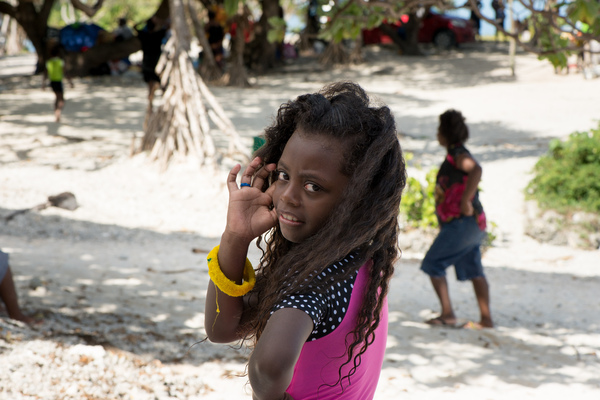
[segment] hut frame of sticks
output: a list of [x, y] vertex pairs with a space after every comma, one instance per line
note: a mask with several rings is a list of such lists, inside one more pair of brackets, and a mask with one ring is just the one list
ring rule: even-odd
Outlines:
[[[184, 8], [181, 0], [170, 0], [170, 8], [172, 20], [172, 34], [164, 46], [156, 71], [161, 78], [160, 84], [163, 89], [162, 103], [156, 109], [150, 104], [147, 110], [144, 126], [144, 134], [138, 147], [132, 153], [149, 152], [150, 160], [158, 162], [162, 169], [166, 169], [173, 156], [192, 156], [197, 158], [200, 164], [213, 164], [226, 156], [243, 162], [248, 160], [249, 151], [242, 141], [234, 126], [215, 97], [210, 91], [201, 77], [194, 68], [189, 54], [190, 44], [190, 33], [185, 20]], [[224, 137], [228, 143], [226, 148], [217, 148], [215, 144], [216, 136]]]

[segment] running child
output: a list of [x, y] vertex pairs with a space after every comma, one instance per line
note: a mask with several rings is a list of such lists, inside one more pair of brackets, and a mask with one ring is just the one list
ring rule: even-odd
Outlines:
[[[55, 94], [55, 98], [54, 109], [56, 122], [60, 122], [61, 117], [61, 113], [65, 103], [63, 85], [62, 81], [65, 76], [64, 71], [64, 61], [60, 55], [60, 47], [57, 45], [52, 48], [50, 52], [50, 58], [46, 63], [46, 69], [44, 73], [44, 77], [42, 87], [43, 90], [45, 90], [47, 80], [49, 79], [51, 88]], [[67, 76], [70, 86], [73, 87], [71, 79]]]
[[[367, 95], [361, 87], [352, 83], [335, 83], [314, 94], [306, 94], [280, 106], [275, 122], [265, 130], [266, 144], [257, 151], [257, 156], [243, 171], [239, 188], [235, 180], [242, 167], [236, 164], [226, 179], [230, 196], [226, 227], [219, 244], [208, 256], [210, 282], [207, 292], [205, 310], [205, 328], [210, 341], [223, 343], [249, 339], [254, 347], [247, 367], [254, 399], [373, 399], [383, 361], [387, 334], [387, 292], [398, 254], [398, 213], [402, 190], [405, 184], [405, 165], [391, 112], [387, 106], [371, 106]], [[250, 243], [258, 237], [257, 244], [264, 251], [256, 272], [246, 257]]]
[[478, 186], [483, 170], [464, 145], [469, 137], [469, 131], [462, 114], [455, 110], [449, 110], [440, 115], [437, 136], [440, 145], [447, 149], [447, 155], [438, 172], [435, 191], [436, 212], [441, 230], [423, 259], [421, 269], [430, 276], [431, 282], [441, 304], [441, 315], [425, 322], [431, 325], [443, 325], [454, 326], [457, 321], [451, 304], [445, 270], [454, 264], [456, 276], [459, 281], [471, 280], [475, 293], [481, 316], [479, 322], [469, 322], [464, 327], [480, 329], [494, 327], [490, 311], [489, 286], [483, 271], [480, 248], [482, 242], [486, 236], [486, 218], [478, 194]]

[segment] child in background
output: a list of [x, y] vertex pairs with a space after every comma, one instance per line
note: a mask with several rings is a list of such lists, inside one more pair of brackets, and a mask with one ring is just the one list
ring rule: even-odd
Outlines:
[[[55, 98], [54, 109], [56, 122], [60, 122], [61, 117], [61, 113], [65, 103], [64, 96], [64, 91], [62, 81], [65, 76], [64, 71], [64, 61], [60, 56], [60, 47], [57, 45], [50, 50], [50, 58], [46, 63], [46, 69], [44, 73], [44, 78], [42, 86], [42, 89], [45, 90], [46, 84], [46, 80], [50, 79], [50, 85], [56, 97]], [[70, 86], [73, 87], [73, 83], [69, 77], [67, 76]]]
[[162, 45], [167, 33], [167, 24], [163, 19], [153, 16], [147, 21], [146, 25], [142, 30], [135, 27], [141, 44], [143, 54], [142, 63], [142, 72], [143, 78], [148, 86], [148, 109], [151, 113], [153, 109], [153, 101], [156, 91], [160, 86], [160, 79], [155, 70], [162, 53]]
[[441, 230], [424, 258], [421, 269], [430, 276], [432, 284], [441, 304], [441, 315], [425, 322], [431, 325], [443, 325], [454, 326], [457, 321], [451, 304], [445, 270], [451, 265], [455, 266], [456, 277], [460, 281], [471, 280], [473, 285], [481, 315], [480, 322], [468, 322], [464, 327], [477, 329], [493, 327], [489, 303], [489, 287], [483, 271], [481, 260], [480, 245], [485, 237], [486, 219], [478, 194], [478, 186], [483, 170], [464, 145], [470, 135], [462, 113], [454, 110], [449, 110], [440, 115], [437, 136], [440, 145], [447, 149], [447, 155], [438, 172], [435, 192], [436, 212]]
[[209, 20], [205, 27], [206, 35], [212, 52], [215, 60], [219, 68], [222, 69], [224, 68], [224, 54], [223, 41], [225, 33], [223, 28], [219, 21], [217, 21], [217, 14], [213, 11], [209, 10], [208, 13]]
[[[265, 130], [266, 144], [257, 151], [257, 156], [243, 172], [239, 189], [235, 181], [242, 166], [236, 165], [230, 172], [227, 182], [230, 195], [226, 226], [220, 244], [208, 254], [210, 282], [207, 292], [205, 308], [205, 328], [210, 341], [224, 343], [240, 340], [253, 340], [254, 348], [247, 367], [254, 399], [372, 399], [383, 362], [387, 333], [387, 293], [397, 257], [398, 215], [401, 193], [406, 181], [405, 166], [392, 115], [388, 107], [370, 107], [368, 96], [361, 87], [352, 83], [335, 83], [318, 93], [303, 95], [281, 106], [274, 124]], [[256, 274], [246, 257], [250, 243], [256, 238], [263, 254]]]

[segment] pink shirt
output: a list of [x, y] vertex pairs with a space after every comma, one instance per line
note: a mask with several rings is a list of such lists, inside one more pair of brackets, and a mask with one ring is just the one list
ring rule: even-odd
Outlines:
[[[287, 391], [295, 400], [326, 400], [330, 399], [355, 400], [366, 400], [373, 399], [383, 362], [386, 344], [388, 327], [388, 311], [387, 298], [385, 299], [379, 325], [375, 332], [375, 339], [361, 358], [361, 364], [350, 378], [350, 386], [347, 379], [343, 380], [344, 389], [343, 393], [339, 383], [332, 387], [323, 384], [335, 384], [338, 379], [338, 372], [340, 365], [346, 361], [346, 335], [353, 330], [361, 307], [368, 280], [368, 271], [372, 264], [371, 260], [361, 267], [357, 276], [352, 293], [348, 309], [340, 325], [331, 333], [319, 339], [305, 343], [295, 367], [293, 377]], [[353, 365], [353, 360], [342, 368], [342, 377], [346, 375]]]

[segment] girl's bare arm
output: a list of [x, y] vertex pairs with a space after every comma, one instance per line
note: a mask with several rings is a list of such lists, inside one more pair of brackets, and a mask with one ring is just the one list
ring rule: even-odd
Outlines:
[[[212, 342], [219, 343], [226, 343], [238, 340], [238, 327], [244, 311], [243, 297], [233, 297], [229, 296], [218, 289], [211, 280], [208, 285], [205, 306], [205, 329], [208, 337]], [[239, 284], [242, 284], [242, 279], [246, 256], [248, 251], [249, 242], [240, 241], [225, 232], [222, 237], [218, 255], [218, 259], [221, 270], [227, 278]], [[217, 313], [217, 305], [219, 309]]]
[[482, 174], [482, 169], [475, 159], [466, 154], [463, 154], [457, 157], [456, 167], [468, 174], [466, 185], [461, 201], [461, 213], [466, 216], [471, 216], [474, 212], [473, 207], [471, 202], [477, 190]]
[[279, 400], [292, 398], [284, 392], [289, 387], [293, 374], [294, 368], [299, 357], [303, 346], [313, 329], [312, 319], [303, 311], [291, 308], [286, 308], [277, 311], [271, 316], [263, 333], [257, 343], [248, 365], [249, 379], [252, 387], [254, 400]]
[[[224, 276], [238, 284], [242, 284], [242, 278], [249, 245], [255, 238], [276, 224], [276, 216], [274, 211], [269, 209], [272, 202], [270, 191], [262, 192], [263, 183], [275, 166], [271, 164], [260, 168], [262, 161], [256, 157], [245, 170], [242, 176], [242, 183], [252, 183], [252, 187], [239, 188], [236, 179], [241, 168], [238, 164], [231, 171], [227, 179], [228, 190], [230, 195], [226, 229], [222, 236], [218, 254], [218, 264]], [[244, 310], [243, 297], [231, 297], [215, 287], [214, 283], [210, 280], [207, 291], [205, 306], [205, 329], [210, 340], [219, 343], [225, 343], [239, 340], [239, 326]]]

